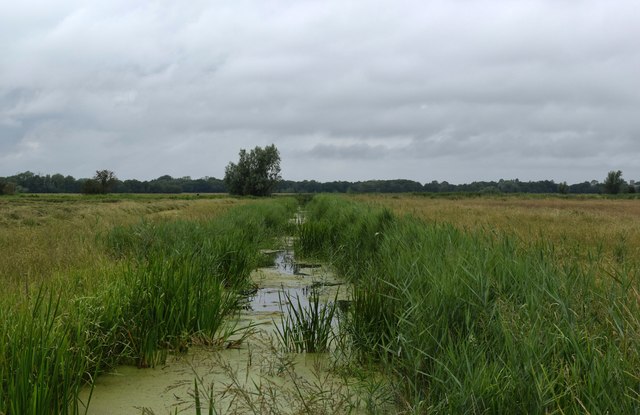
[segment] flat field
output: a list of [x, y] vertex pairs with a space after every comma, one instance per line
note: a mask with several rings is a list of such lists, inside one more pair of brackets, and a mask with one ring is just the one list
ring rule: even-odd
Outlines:
[[121, 196], [90, 197], [69, 195], [41, 196], [0, 197], [0, 200], [0, 332], [0, 414], [83, 413], [87, 402], [79, 399], [81, 389], [99, 375], [120, 364], [149, 367], [164, 363], [168, 350], [181, 351], [193, 343], [218, 344], [229, 334], [223, 330], [224, 320], [238, 309], [238, 294], [248, 288], [250, 272], [264, 261], [259, 249], [271, 248], [275, 237], [283, 233], [296, 206], [295, 200], [259, 201], [219, 197]]
[[640, 201], [614, 198], [535, 196], [431, 197], [408, 195], [318, 195], [304, 206], [305, 222], [295, 226], [291, 221], [299, 206], [292, 197], [262, 200], [187, 196], [37, 196], [0, 197], [0, 338], [0, 414], [79, 413], [85, 408], [78, 398], [82, 387], [114, 366], [124, 364], [146, 367], [163, 364], [168, 350], [178, 351], [194, 343], [213, 345], [224, 343], [223, 322], [238, 310], [241, 293], [251, 291], [250, 273], [266, 261], [260, 250], [271, 249], [286, 236], [294, 235], [296, 256], [328, 262], [340, 278], [352, 283], [351, 296], [330, 343], [348, 376], [385, 380], [371, 385], [372, 390], [384, 390], [382, 403], [368, 406], [369, 413], [387, 413], [390, 404], [400, 413], [640, 413]]
[[151, 222], [173, 219], [203, 221], [212, 219], [225, 212], [230, 208], [247, 202], [239, 199], [221, 197], [169, 196], [158, 195], [90, 196], [68, 195], [25, 195], [0, 198], [0, 281], [6, 292], [14, 290], [28, 290], [55, 275], [64, 278], [65, 274], [81, 271], [90, 272], [112, 264], [99, 238], [116, 226], [125, 226], [144, 220]]
[[354, 284], [347, 328], [352, 352], [360, 361], [376, 363], [393, 382], [395, 401], [404, 413], [592, 413], [637, 413], [640, 409], [640, 282], [638, 270], [639, 208], [638, 200], [547, 196], [527, 197], [523, 196], [501, 197], [378, 195], [316, 196], [306, 207], [307, 221], [300, 232], [298, 252], [330, 260], [340, 274]]
[[[207, 220], [225, 212], [231, 207], [247, 203], [247, 200], [221, 197], [169, 196], [144, 195], [92, 197], [72, 195], [36, 195], [0, 198], [0, 280], [4, 286], [22, 289], [48, 278], [53, 274], [105, 265], [105, 251], [96, 243], [98, 237], [117, 225], [128, 225], [141, 220], [156, 221], [171, 219], [196, 220]], [[428, 223], [451, 224], [460, 229], [504, 233], [515, 235], [523, 246], [530, 246], [544, 242], [553, 242], [556, 249], [568, 255], [583, 257], [594, 251], [602, 251], [608, 261], [633, 261], [640, 258], [640, 201], [623, 199], [539, 197], [439, 197], [433, 198], [409, 195], [357, 195], [350, 198], [374, 206], [388, 208], [398, 215], [411, 215]]]
[[472, 197], [461, 195], [430, 197], [410, 195], [357, 195], [352, 198], [374, 206], [387, 208], [400, 216], [409, 215], [431, 224], [450, 224], [461, 230], [506, 234], [515, 237], [524, 249], [551, 243], [558, 254], [558, 260], [568, 257], [585, 260], [596, 255], [603, 265], [608, 262], [637, 262], [640, 258], [640, 199], [608, 198], [593, 196], [571, 196], [565, 197], [551, 196], [490, 196]]

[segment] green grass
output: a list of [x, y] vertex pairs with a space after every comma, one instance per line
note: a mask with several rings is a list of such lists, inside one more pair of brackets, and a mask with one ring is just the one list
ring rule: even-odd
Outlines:
[[[93, 239], [83, 235], [83, 243], [93, 246], [82, 259], [101, 251], [100, 260], [109, 266], [74, 268], [72, 257], [48, 279], [42, 278], [41, 287], [9, 290], [0, 300], [0, 414], [80, 413], [88, 402], [78, 403], [78, 390], [115, 364], [128, 363], [143, 367], [161, 364], [167, 353], [185, 351], [193, 341], [217, 343], [223, 335], [225, 318], [234, 313], [239, 292], [246, 286], [250, 271], [265, 260], [258, 250], [278, 246], [280, 237], [297, 231], [296, 255], [328, 260], [342, 277], [353, 283], [352, 302], [341, 325], [343, 337], [334, 343], [347, 349], [357, 362], [375, 365], [391, 381], [399, 411], [414, 413], [640, 413], [640, 296], [632, 233], [629, 237], [606, 240], [594, 249], [562, 234], [528, 240], [522, 226], [517, 235], [487, 226], [466, 228], [417, 218], [342, 197], [318, 196], [306, 205], [307, 221], [296, 230], [288, 220], [298, 206], [294, 199], [248, 200], [210, 219], [204, 211], [212, 205], [200, 203], [194, 217], [173, 216], [188, 200], [172, 201], [144, 220], [106, 227], [103, 219]], [[281, 343], [289, 350], [310, 352], [328, 349], [334, 303], [325, 306], [312, 296], [310, 308], [303, 308], [295, 299], [287, 298], [289, 311], [280, 332]], [[11, 206], [1, 226], [34, 236], [38, 228], [54, 229], [57, 222], [49, 217]], [[74, 220], [62, 196], [57, 214], [66, 221]], [[105, 199], [112, 207], [138, 209], [137, 205]], [[45, 269], [52, 262], [45, 259], [31, 270]]]
[[[297, 206], [293, 199], [276, 199], [245, 204], [211, 220], [151, 221], [115, 228], [99, 239], [115, 264], [102, 270], [105, 275], [89, 277], [66, 277], [45, 282], [36, 295], [26, 297], [15, 294], [1, 298], [0, 309], [0, 414], [81, 413], [88, 402], [80, 403], [77, 398], [81, 387], [115, 364], [129, 363], [144, 367], [162, 363], [168, 351], [181, 352], [194, 340], [216, 343], [222, 335], [225, 318], [236, 311], [238, 292], [246, 284], [250, 272], [261, 260], [259, 248], [273, 247], [290, 227], [288, 220]], [[92, 278], [97, 281], [88, 288], [79, 288], [75, 296], [69, 283], [75, 278], [78, 282]]]
[[276, 326], [276, 337], [284, 349], [289, 352], [301, 353], [303, 352], [312, 353], [328, 351], [333, 336], [332, 325], [336, 312], [337, 295], [332, 302], [323, 303], [320, 299], [320, 295], [316, 291], [309, 292], [307, 308], [302, 305], [299, 297], [293, 298], [286, 290], [281, 297], [279, 293], [282, 314], [280, 320], [280, 324]]
[[0, 346], [1, 351], [0, 372], [2, 382], [3, 401], [0, 412], [9, 414], [30, 413], [50, 413], [53, 408], [61, 413], [68, 413], [77, 410], [76, 397], [80, 386], [95, 369], [87, 357], [90, 353], [85, 348], [91, 341], [87, 335], [85, 322], [81, 316], [74, 318], [64, 315], [61, 309], [60, 299], [51, 294], [39, 292], [29, 312], [9, 311], [2, 315], [3, 324], [0, 328], [3, 340]]
[[588, 267], [567, 260], [557, 263], [553, 243], [540, 243], [534, 248], [525, 249], [507, 234], [483, 231], [463, 231], [446, 224], [434, 225], [409, 217], [396, 217], [388, 211], [327, 196], [319, 196], [307, 206], [307, 223], [301, 229], [298, 250], [330, 260], [342, 275], [355, 283], [353, 302], [346, 321], [349, 339], [361, 360], [378, 362], [382, 371], [395, 379], [397, 399], [403, 409], [418, 413], [635, 413], [640, 412], [640, 329], [637, 272], [623, 264], [610, 269], [610, 278], [604, 279]]

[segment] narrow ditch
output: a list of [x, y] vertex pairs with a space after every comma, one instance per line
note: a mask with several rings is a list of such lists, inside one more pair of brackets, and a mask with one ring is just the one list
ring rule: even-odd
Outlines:
[[[348, 302], [348, 287], [338, 280], [328, 267], [322, 264], [297, 262], [289, 237], [288, 244], [283, 250], [262, 252], [274, 256], [274, 266], [255, 270], [251, 276], [256, 289], [246, 294], [245, 300], [237, 319], [229, 325], [229, 330], [238, 330], [229, 337], [224, 346], [192, 345], [187, 354], [169, 355], [165, 365], [151, 369], [139, 369], [128, 366], [121, 366], [97, 379], [91, 397], [88, 414], [140, 414], [195, 413], [196, 389], [205, 408], [211, 403], [218, 413], [233, 414], [256, 413], [353, 413], [355, 396], [343, 379], [334, 376], [331, 370], [333, 363], [328, 353], [284, 353], [275, 336], [276, 325], [281, 324], [284, 307], [281, 302], [286, 296], [299, 300], [302, 307], [308, 307], [310, 292], [317, 293], [323, 301], [337, 300], [343, 304]], [[88, 400], [90, 392], [87, 388], [82, 397], [83, 401]], [[299, 214], [293, 219], [299, 224], [304, 218]]]
[[[314, 291], [328, 299], [339, 292], [339, 289], [329, 288], [344, 285], [333, 277], [329, 270], [321, 264], [315, 263], [296, 263], [293, 250], [288, 249], [274, 252], [274, 266], [270, 268], [264, 268], [259, 271], [257, 284], [263, 284], [246, 298], [245, 308], [254, 312], [279, 312], [282, 308], [281, 300], [287, 297], [298, 299], [303, 307], [307, 307], [309, 303], [309, 295]], [[274, 287], [279, 282], [280, 286]]]

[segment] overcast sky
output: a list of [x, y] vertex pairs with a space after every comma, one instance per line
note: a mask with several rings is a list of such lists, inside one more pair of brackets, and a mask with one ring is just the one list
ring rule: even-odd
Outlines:
[[312, 0], [148, 1], [0, 0], [0, 177], [26, 171], [89, 177], [98, 169], [112, 169], [119, 178], [151, 179], [162, 175], [222, 178], [227, 162], [237, 160], [239, 149], [276, 144], [282, 156], [282, 177], [293, 180], [313, 179], [323, 181], [407, 178], [423, 182], [435, 180], [457, 183], [504, 178], [577, 182], [604, 178], [608, 170], [623, 170], [623, 178], [640, 180], [640, 3], [636, 0], [415, 0]]

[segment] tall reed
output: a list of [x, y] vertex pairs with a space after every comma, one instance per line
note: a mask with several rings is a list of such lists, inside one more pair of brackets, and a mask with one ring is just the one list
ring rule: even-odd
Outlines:
[[35, 296], [32, 304], [20, 309], [6, 310], [1, 314], [0, 334], [3, 340], [0, 344], [0, 372], [2, 383], [0, 406], [0, 413], [13, 414], [75, 413], [79, 411], [78, 393], [84, 382], [89, 381], [98, 369], [98, 363], [101, 359], [99, 349], [92, 349], [95, 333], [85, 315], [74, 315], [64, 310], [60, 297], [42, 290]]
[[134, 363], [141, 367], [152, 366], [163, 361], [168, 349], [183, 350], [193, 338], [215, 342], [226, 316], [234, 312], [239, 289], [243, 287], [250, 272], [260, 260], [259, 248], [274, 245], [289, 227], [288, 221], [297, 205], [293, 199], [276, 200], [256, 201], [236, 208], [212, 220], [176, 221], [147, 221], [133, 226], [117, 227], [104, 237], [104, 247], [118, 264], [108, 268], [93, 289], [75, 296], [64, 285], [53, 282], [44, 285], [34, 298], [0, 297], [0, 414], [81, 413], [89, 402], [78, 402], [78, 392], [83, 385], [114, 365], [124, 363]]
[[303, 306], [298, 296], [294, 298], [287, 292], [283, 290], [283, 294], [279, 294], [279, 299], [282, 314], [279, 323], [276, 327], [276, 337], [286, 351], [299, 353], [306, 352], [311, 353], [328, 351], [333, 335], [332, 326], [336, 312], [337, 294], [332, 302], [323, 303], [318, 292], [313, 291], [309, 294], [307, 307]]
[[106, 238], [108, 246], [115, 256], [128, 258], [133, 261], [116, 289], [125, 300], [119, 318], [127, 322], [125, 336], [128, 340], [137, 364], [141, 366], [152, 366], [163, 360], [163, 349], [184, 347], [185, 337], [196, 335], [211, 341], [221, 326], [225, 317], [236, 308], [238, 290], [246, 287], [250, 271], [256, 267], [261, 259], [258, 248], [274, 245], [274, 239], [288, 229], [288, 220], [296, 206], [293, 201], [284, 199], [279, 201], [259, 202], [243, 206], [216, 220], [204, 223], [181, 221], [161, 223], [142, 222], [129, 229], [116, 228]]
[[322, 195], [308, 205], [307, 228], [303, 227], [299, 241], [302, 250], [331, 260], [340, 272], [356, 284], [347, 324], [352, 344], [362, 359], [378, 361], [385, 372], [396, 379], [398, 402], [415, 413], [634, 413], [640, 411], [640, 335], [638, 275], [623, 266], [611, 268], [609, 279], [599, 278], [595, 271], [568, 261], [556, 262], [553, 243], [540, 244], [534, 249], [524, 249], [513, 237], [484, 230], [463, 231], [446, 224], [432, 225], [410, 217], [396, 217], [388, 212]]

